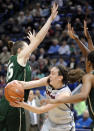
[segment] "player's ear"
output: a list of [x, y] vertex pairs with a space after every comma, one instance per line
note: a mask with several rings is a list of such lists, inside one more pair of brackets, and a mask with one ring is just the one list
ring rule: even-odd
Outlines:
[[17, 53], [20, 53], [21, 51], [20, 47], [19, 49], [18, 47]]

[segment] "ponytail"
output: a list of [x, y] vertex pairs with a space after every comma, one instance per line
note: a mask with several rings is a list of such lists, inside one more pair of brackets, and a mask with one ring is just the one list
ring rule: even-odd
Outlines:
[[8, 41], [8, 46], [11, 51], [12, 56], [13, 54], [13, 47], [15, 43], [16, 42], [10, 41]]
[[18, 41], [14, 42], [12, 41], [8, 41], [8, 46], [11, 51], [12, 56], [13, 55], [16, 55], [17, 53], [17, 51], [18, 49], [23, 47], [25, 42], [23, 41]]
[[9, 49], [13, 49], [12, 48], [15, 43], [16, 42], [10, 41], [8, 41], [8, 45]]
[[73, 69], [69, 70], [68, 75], [68, 76], [69, 83], [75, 83], [77, 81], [81, 82], [82, 78], [85, 74], [85, 73], [82, 69], [78, 68], [77, 69]]

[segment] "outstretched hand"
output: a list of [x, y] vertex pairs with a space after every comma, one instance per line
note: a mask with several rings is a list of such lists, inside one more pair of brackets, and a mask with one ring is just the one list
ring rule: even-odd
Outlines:
[[73, 27], [72, 28], [70, 23], [68, 23], [68, 35], [73, 39], [75, 39], [79, 37], [76, 35], [75, 34]]
[[56, 17], [58, 12], [58, 10], [57, 12], [58, 8], [58, 5], [55, 3], [54, 3], [52, 8], [51, 11], [51, 17], [53, 21]]
[[27, 38], [31, 41], [30, 42], [34, 40], [35, 40], [36, 34], [35, 35], [35, 30], [33, 30], [33, 34], [30, 30], [28, 33], [28, 34]]
[[87, 23], [84, 19], [84, 33], [87, 39], [88, 37], [89, 39], [89, 34], [87, 26]]

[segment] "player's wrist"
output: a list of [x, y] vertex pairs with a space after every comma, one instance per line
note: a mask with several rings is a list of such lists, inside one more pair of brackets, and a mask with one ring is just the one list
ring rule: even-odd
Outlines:
[[74, 35], [74, 40], [78, 40], [80, 38], [76, 35]]
[[49, 18], [51, 22], [55, 19], [53, 18], [52, 13]]

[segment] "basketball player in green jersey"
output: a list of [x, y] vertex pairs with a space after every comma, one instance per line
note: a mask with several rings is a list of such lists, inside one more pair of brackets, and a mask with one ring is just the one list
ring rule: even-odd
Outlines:
[[[42, 41], [46, 35], [50, 26], [52, 22], [55, 18], [58, 12], [57, 9], [58, 9], [58, 5], [54, 4], [52, 10], [51, 14], [45, 25], [42, 28], [37, 34], [36, 37], [34, 32], [33, 35], [30, 31], [28, 34], [28, 38], [30, 41], [30, 43], [29, 46], [26, 42], [22, 41], [18, 41], [14, 43], [11, 42], [12, 46], [11, 51], [13, 56], [9, 59], [7, 75], [7, 83], [13, 80], [30, 81], [31, 79], [31, 71], [30, 67], [28, 63], [28, 60], [31, 54], [38, 46]], [[0, 131], [26, 131], [25, 118], [24, 110], [22, 108], [21, 110], [16, 108], [11, 107], [7, 101], [6, 101], [4, 97], [2, 97], [2, 99], [0, 101]], [[25, 91], [25, 101], [27, 100], [29, 91], [27, 91], [29, 90]], [[20, 113], [21, 111], [21, 115], [20, 117]], [[21, 120], [20, 118], [21, 116]]]

